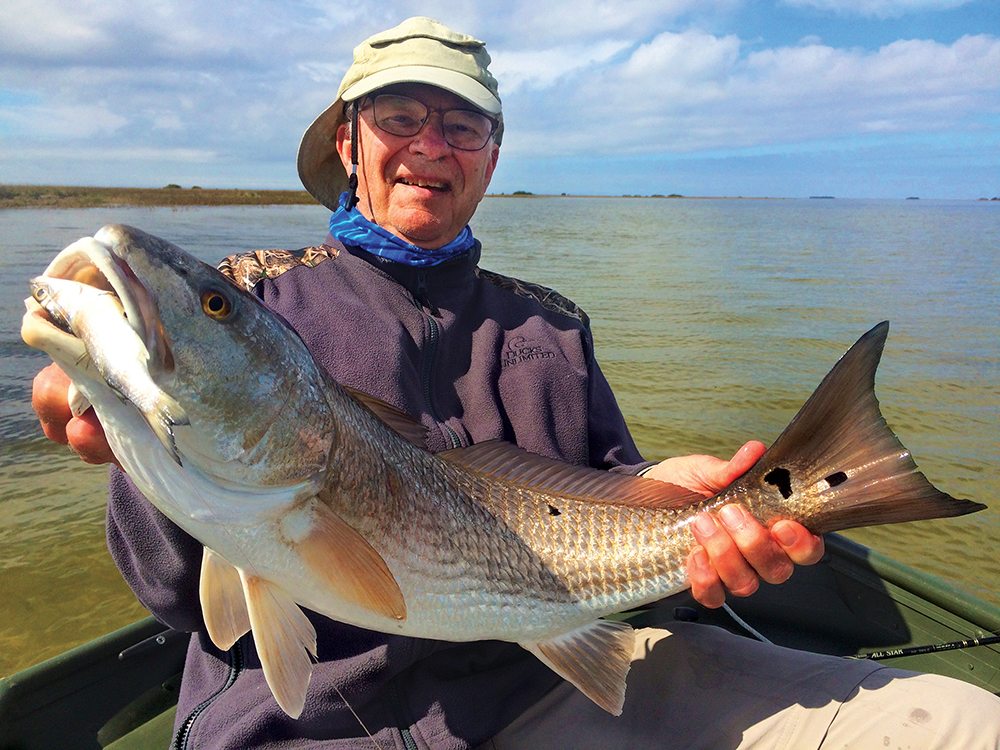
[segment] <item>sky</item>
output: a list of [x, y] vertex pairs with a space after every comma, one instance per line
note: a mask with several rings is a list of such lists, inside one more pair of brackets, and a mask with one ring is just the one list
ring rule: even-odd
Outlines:
[[161, 187], [172, 182], [187, 187], [299, 189], [295, 158], [302, 131], [331, 103], [357, 43], [414, 15], [428, 16], [487, 42], [504, 107], [505, 135], [490, 192], [713, 196], [973, 199], [1000, 196], [1000, 4], [995, 0], [518, 0], [390, 0], [343, 2], [324, 0], [5, 0], [0, 6], [0, 183]]

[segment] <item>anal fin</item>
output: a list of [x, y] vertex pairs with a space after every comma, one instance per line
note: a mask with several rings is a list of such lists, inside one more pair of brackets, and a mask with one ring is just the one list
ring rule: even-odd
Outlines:
[[200, 584], [200, 600], [207, 631], [213, 643], [223, 651], [229, 650], [239, 638], [250, 630], [250, 623], [243, 586], [237, 569], [208, 547], [204, 547]]
[[620, 715], [624, 705], [627, 675], [630, 668], [635, 642], [635, 634], [630, 625], [620, 622], [599, 620], [543, 642], [520, 644], [557, 673], [579, 689], [599, 706], [615, 716]]
[[239, 569], [256, 647], [267, 683], [279, 706], [293, 719], [301, 716], [312, 671], [312, 657], [316, 656], [316, 633], [312, 624], [292, 598], [279, 586]]

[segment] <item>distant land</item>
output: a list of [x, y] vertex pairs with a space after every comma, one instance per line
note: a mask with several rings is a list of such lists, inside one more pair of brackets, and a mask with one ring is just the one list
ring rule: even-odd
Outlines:
[[217, 206], [240, 205], [317, 205], [317, 201], [306, 191], [221, 189], [185, 188], [173, 184], [162, 188], [130, 188], [18, 185], [0, 185], [0, 209], [33, 208], [90, 208], [124, 206]]
[[[127, 206], [166, 207], [251, 205], [316, 205], [317, 201], [306, 190], [275, 190], [207, 189], [196, 186], [184, 187], [173, 183], [161, 188], [133, 188], [29, 185], [0, 185], [0, 209], [49, 208], [89, 208]], [[538, 197], [587, 197], [606, 198], [610, 196], [569, 195], [565, 193], [558, 196], [519, 190], [512, 193], [490, 193], [489, 197], [533, 198]], [[676, 194], [628, 195], [617, 196], [624, 198], [697, 199], [702, 197], [685, 196]], [[704, 198], [720, 198], [728, 196], [704, 196]], [[744, 196], [731, 196], [738, 199]]]
[[[317, 201], [305, 190], [208, 189], [195, 186], [185, 188], [174, 183], [161, 188], [136, 188], [28, 185], [0, 185], [0, 209], [51, 208], [92, 208], [126, 206], [153, 207], [216, 206], [318, 205]], [[519, 190], [512, 193], [490, 193], [487, 197], [538, 198], [562, 197], [585, 198], [622, 198], [771, 200], [782, 198], [743, 196], [687, 196], [674, 193], [667, 195], [662, 194], [613, 196], [560, 194], [535, 194], [529, 191]], [[834, 196], [816, 195], [811, 199], [830, 199]], [[977, 200], [1000, 201], [999, 197], [983, 198]]]

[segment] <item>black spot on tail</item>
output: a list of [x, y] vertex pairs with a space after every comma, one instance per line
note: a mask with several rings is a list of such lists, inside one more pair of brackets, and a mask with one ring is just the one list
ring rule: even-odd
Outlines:
[[848, 477], [845, 472], [839, 471], [825, 478], [825, 481], [832, 487], [838, 486], [846, 481]]
[[765, 482], [778, 488], [783, 498], [788, 499], [792, 494], [791, 482], [790, 472], [786, 469], [779, 467], [768, 473], [764, 478]]
[[550, 504], [548, 507], [549, 514], [552, 516], [556, 516], [561, 515], [561, 511], [556, 507]]

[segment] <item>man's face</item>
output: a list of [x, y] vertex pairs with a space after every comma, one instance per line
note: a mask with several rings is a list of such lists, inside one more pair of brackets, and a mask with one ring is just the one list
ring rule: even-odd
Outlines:
[[[471, 218], [478, 204], [485, 194], [497, 162], [499, 147], [491, 140], [480, 151], [463, 151], [450, 146], [443, 137], [440, 112], [432, 111], [420, 132], [410, 137], [395, 136], [380, 129], [374, 122], [372, 109], [369, 105], [359, 116], [358, 208], [364, 216], [393, 234], [417, 246], [436, 249], [455, 239]], [[432, 110], [473, 109], [464, 99], [438, 88], [421, 84], [404, 84], [390, 87], [377, 93], [390, 91], [416, 99]], [[337, 134], [338, 151], [349, 174], [351, 166], [348, 126], [342, 125]]]

